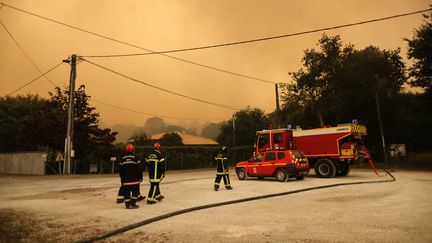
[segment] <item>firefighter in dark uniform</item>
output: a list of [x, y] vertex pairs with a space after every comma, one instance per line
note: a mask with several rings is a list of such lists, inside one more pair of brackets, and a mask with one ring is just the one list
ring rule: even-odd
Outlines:
[[160, 151], [160, 144], [156, 142], [153, 146], [153, 152], [149, 153], [146, 159], [147, 168], [149, 176], [150, 188], [147, 199], [147, 204], [154, 204], [160, 201], [164, 198], [160, 192], [159, 184], [163, 178], [165, 173], [165, 159], [163, 155]]
[[[125, 187], [122, 185], [121, 185], [118, 192], [117, 199], [117, 204], [123, 203], [125, 200]], [[141, 170], [141, 174], [140, 172], [141, 178], [141, 183], [143, 179], [143, 173], [145, 164], [138, 160], [139, 167]], [[142, 196], [141, 192], [140, 194], [140, 184], [138, 184], [138, 194], [137, 201], [141, 201], [145, 199], [145, 196]], [[129, 149], [131, 149], [133, 148], [133, 156], [135, 152], [135, 148], [134, 147], [129, 147]], [[129, 154], [131, 153], [126, 151], [127, 155], [131, 155]], [[128, 147], [129, 143], [126, 147], [126, 150]], [[131, 145], [133, 146], [132, 143]]]
[[122, 157], [122, 160], [120, 164], [119, 174], [121, 179], [122, 186], [119, 191], [123, 191], [125, 205], [127, 209], [135, 209], [140, 207], [136, 203], [139, 193], [139, 185], [142, 180], [142, 170], [139, 162], [136, 158], [134, 154], [136, 148], [131, 144], [126, 145], [126, 155]]
[[224, 145], [219, 152], [215, 157], [215, 160], [217, 164], [217, 171], [215, 180], [214, 185], [214, 190], [217, 191], [219, 190], [221, 178], [223, 178], [224, 183], [227, 190], [229, 190], [233, 189], [230, 184], [230, 182], [228, 168], [227, 148]]

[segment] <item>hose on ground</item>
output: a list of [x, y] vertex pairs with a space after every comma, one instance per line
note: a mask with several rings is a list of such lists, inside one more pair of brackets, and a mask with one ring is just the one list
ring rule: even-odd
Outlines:
[[216, 203], [203, 205], [179, 210], [151, 218], [132, 224], [113, 230], [103, 234], [79, 241], [83, 243], [92, 242], [105, 239], [112, 236], [152, 223], [175, 216], [195, 211], [211, 208], [234, 204], [251, 201], [281, 196], [322, 189], [341, 186], [364, 184], [380, 183], [393, 182], [397, 179], [388, 171], [384, 169], [384, 171], [392, 178], [387, 180], [379, 180], [369, 181], [353, 182], [339, 183], [327, 185], [312, 187], [289, 191], [258, 196]]

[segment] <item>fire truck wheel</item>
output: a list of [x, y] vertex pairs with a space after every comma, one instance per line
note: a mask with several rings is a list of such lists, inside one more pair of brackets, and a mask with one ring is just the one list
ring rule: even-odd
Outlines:
[[349, 166], [347, 167], [342, 169], [338, 174], [338, 175], [343, 176], [348, 176], [348, 175], [350, 172], [351, 166]]
[[243, 168], [241, 168], [237, 170], [237, 175], [239, 179], [239, 180], [243, 180], [247, 179], [248, 176], [246, 170]]
[[332, 178], [336, 176], [336, 174], [337, 170], [335, 165], [331, 160], [323, 158], [324, 159], [319, 159], [315, 165], [315, 170], [317, 177], [326, 178]]
[[284, 169], [277, 169], [276, 172], [276, 177], [279, 182], [285, 182], [288, 178], [287, 171]]

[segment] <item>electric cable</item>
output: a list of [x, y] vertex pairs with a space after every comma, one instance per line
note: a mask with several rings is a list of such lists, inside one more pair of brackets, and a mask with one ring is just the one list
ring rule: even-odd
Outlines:
[[84, 243], [93, 242], [103, 240], [109, 237], [129, 231], [145, 225], [146, 225], [182, 214], [188, 213], [205, 209], [229, 205], [246, 202], [264, 199], [274, 197], [282, 196], [310, 191], [342, 186], [355, 185], [363, 184], [382, 183], [393, 182], [397, 179], [388, 171], [384, 169], [384, 171], [392, 178], [385, 180], [361, 181], [354, 182], [338, 183], [326, 185], [311, 187], [295, 190], [277, 193], [263, 195], [222, 202], [192, 207], [175, 211], [161, 215], [131, 224], [108, 232], [103, 234], [79, 241], [76, 242]]
[[43, 76], [52, 71], [62, 64], [64, 63], [62, 62], [58, 64], [53, 67], [47, 71], [43, 73], [37, 77], [25, 84], [13, 91], [5, 95], [5, 97], [10, 95], [20, 90], [34, 82]]
[[[8, 34], [18, 47], [25, 56], [30, 62], [39, 72], [41, 74], [43, 73], [33, 61], [29, 56], [18, 42], [7, 28], [1, 20], [0, 19], [0, 23]], [[47, 80], [52, 84], [55, 86], [56, 86], [54, 82], [51, 80], [45, 75], [43, 75], [45, 78]]]
[[89, 63], [100, 68], [125, 78], [143, 85], [145, 85], [161, 91], [192, 100], [211, 105], [216, 106], [223, 108], [239, 111], [240, 109], [230, 106], [216, 103], [189, 96], [182, 94], [163, 88], [150, 84], [145, 82], [126, 75], [118, 72], [111, 69], [95, 63], [86, 59], [82, 58], [79, 58], [84, 61]]
[[[71, 25], [49, 18], [40, 15], [18, 8], [12, 6], [4, 3], [0, 1], [0, 4], [10, 8], [42, 19], [61, 25], [92, 35], [108, 40], [115, 42], [132, 47], [150, 52], [150, 53], [154, 53], [155, 51], [142, 47], [122, 41], [118, 40], [114, 38], [103, 35], [90, 31], [77, 27]], [[159, 54], [161, 55], [175, 60], [180, 61], [198, 66], [206, 68], [225, 73], [245, 78], [258, 81], [273, 84], [277, 83], [267, 80], [250, 76], [237, 73], [231, 71], [225, 70], [207, 65], [192, 61], [164, 54]]]
[[[105, 102], [100, 101], [93, 99], [90, 100], [96, 103], [111, 107], [122, 110], [139, 114], [149, 116], [161, 117], [162, 118], [180, 120], [199, 120], [208, 121], [210, 120], [209, 119], [203, 120], [204, 119], [187, 118], [170, 116], [147, 113], [119, 106], [110, 104]], [[224, 120], [226, 119], [212, 119], [209, 121], [220, 121]]]
[[403, 17], [423, 13], [432, 10], [432, 8], [428, 8], [430, 9], [425, 9], [407, 13], [378, 18], [357, 22], [339, 25], [304, 31], [274, 36], [260, 38], [241, 41], [218, 44], [203, 46], [180, 49], [169, 50], [153, 52], [139, 53], [122, 54], [102, 55], [87, 55], [81, 57], [120, 57], [137, 56], [148, 55], [161, 54], [182, 52], [191, 51], [201, 50], [206, 49], [223, 47], [250, 43], [266, 41], [297, 36], [309, 34], [319, 32], [350, 27], [360, 25], [383, 21], [391, 19]]

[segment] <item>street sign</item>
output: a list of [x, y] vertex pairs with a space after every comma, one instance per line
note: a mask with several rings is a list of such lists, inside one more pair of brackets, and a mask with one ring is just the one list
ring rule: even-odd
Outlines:
[[62, 152], [58, 152], [56, 159], [56, 162], [59, 162], [64, 161], [64, 158], [62, 154], [60, 153]]

